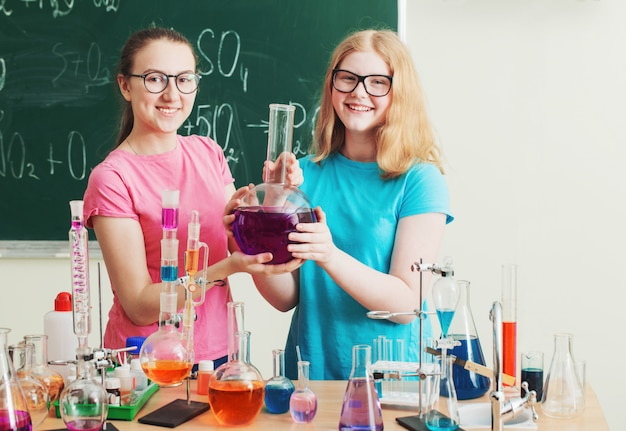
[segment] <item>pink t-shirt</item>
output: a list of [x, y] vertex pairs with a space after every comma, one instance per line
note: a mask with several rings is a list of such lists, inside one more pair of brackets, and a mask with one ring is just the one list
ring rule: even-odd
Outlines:
[[[160, 242], [163, 236], [161, 220], [163, 190], [180, 190], [178, 237], [179, 241], [179, 277], [184, 275], [184, 250], [187, 244], [187, 226], [190, 220], [192, 209], [200, 212], [200, 240], [209, 246], [209, 265], [226, 258], [228, 251], [227, 238], [222, 219], [226, 201], [224, 187], [234, 181], [221, 147], [210, 138], [194, 136], [178, 136], [178, 144], [175, 150], [162, 154], [150, 156], [142, 156], [119, 150], [112, 151], [103, 162], [96, 166], [90, 175], [84, 198], [84, 214], [87, 228], [92, 228], [92, 216], [128, 217], [139, 221], [144, 234], [148, 270], [153, 282], [160, 282], [161, 249]], [[221, 287], [214, 287], [207, 292], [205, 302], [196, 308], [197, 318], [194, 329], [194, 344], [195, 362], [206, 359], [217, 359], [227, 354], [227, 303], [232, 299], [228, 285]], [[133, 336], [148, 336], [158, 329], [158, 325], [135, 326], [126, 315], [112, 285], [114, 294], [105, 333], [104, 346], [112, 349], [124, 347], [126, 338]]]

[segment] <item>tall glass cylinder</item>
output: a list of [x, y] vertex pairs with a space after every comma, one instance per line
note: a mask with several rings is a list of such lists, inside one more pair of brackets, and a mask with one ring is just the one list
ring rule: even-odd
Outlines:
[[516, 378], [517, 374], [516, 362], [517, 354], [517, 265], [513, 264], [504, 264], [502, 267], [502, 324], [503, 346], [503, 365], [502, 372]]
[[91, 329], [90, 313], [91, 309], [89, 278], [88, 233], [83, 221], [83, 200], [74, 200], [70, 201], [71, 215], [71, 227], [69, 231], [69, 238], [71, 257], [72, 287], [72, 300], [73, 312], [74, 332], [78, 338], [78, 344], [80, 348], [84, 348], [88, 346], [88, 339]]
[[0, 430], [5, 431], [30, 431], [32, 428], [32, 423], [25, 395], [19, 383], [13, 363], [9, 358], [8, 347], [8, 340], [9, 328], [0, 328]]

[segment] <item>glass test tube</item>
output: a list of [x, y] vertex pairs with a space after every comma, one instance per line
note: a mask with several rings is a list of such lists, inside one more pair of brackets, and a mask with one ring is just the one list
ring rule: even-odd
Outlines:
[[516, 369], [517, 309], [517, 266], [514, 264], [504, 264], [502, 267], [502, 326], [503, 348], [503, 357], [502, 372], [511, 376], [517, 377]]

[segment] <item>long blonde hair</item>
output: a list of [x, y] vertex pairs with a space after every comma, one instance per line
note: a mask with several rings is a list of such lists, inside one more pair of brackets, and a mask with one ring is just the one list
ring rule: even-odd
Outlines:
[[334, 112], [331, 95], [333, 71], [347, 55], [353, 52], [374, 51], [388, 64], [393, 78], [391, 102], [384, 124], [377, 129], [377, 162], [383, 178], [393, 178], [403, 174], [414, 164], [421, 161], [434, 164], [443, 172], [440, 150], [436, 144], [426, 111], [422, 92], [416, 70], [407, 47], [399, 38], [396, 33], [390, 30], [365, 30], [351, 34], [338, 45], [333, 52], [325, 78], [318, 118], [314, 133], [312, 148], [315, 162], [320, 162], [331, 154], [339, 151], [344, 144], [345, 134], [345, 127]]

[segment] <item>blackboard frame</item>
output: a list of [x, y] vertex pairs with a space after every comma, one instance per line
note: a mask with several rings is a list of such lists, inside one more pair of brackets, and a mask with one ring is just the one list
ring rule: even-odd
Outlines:
[[[45, 37], [55, 37], [67, 46], [69, 45], [67, 41], [76, 38], [89, 38], [89, 33], [78, 31], [71, 35], [71, 19], [87, 19], [92, 14], [102, 15], [105, 23], [112, 16], [120, 16], [125, 25], [116, 27], [116, 45], [120, 45], [132, 31], [155, 23], [159, 25], [171, 26], [182, 32], [196, 45], [196, 49], [202, 48], [199, 36], [200, 31], [210, 31], [212, 36], [219, 35], [223, 36], [231, 29], [241, 32], [243, 38], [243, 30], [233, 27], [213, 25], [208, 17], [206, 24], [194, 27], [191, 19], [181, 29], [174, 16], [177, 13], [168, 13], [170, 5], [174, 4], [183, 9], [197, 3], [192, 0], [183, 0], [179, 2], [170, 2], [166, 0], [135, 0], [131, 3], [124, 0], [100, 0], [92, 2], [79, 2], [91, 6], [82, 6], [82, 10], [65, 11], [57, 10], [64, 2], [41, 2], [37, 7], [35, 3], [22, 2], [18, 0], [10, 0], [0, 4], [0, 27], [8, 28], [1, 20], [11, 23], [6, 34], [0, 29], [0, 58], [4, 72], [0, 69], [0, 83], [0, 140], [3, 144], [0, 148], [0, 196], [4, 195], [12, 189], [18, 188], [17, 196], [13, 198], [19, 204], [33, 196], [38, 196], [37, 188], [30, 188], [15, 181], [7, 181], [9, 165], [12, 161], [7, 159], [7, 148], [17, 132], [26, 135], [30, 133], [42, 133], [42, 129], [51, 136], [55, 132], [49, 127], [28, 127], [18, 119], [13, 123], [11, 108], [2, 100], [3, 90], [7, 96], [9, 86], [16, 82], [10, 78], [10, 67], [16, 60], [8, 53], [12, 51], [7, 47], [17, 40], [20, 33], [25, 37], [38, 39], [38, 43], [46, 44]], [[374, 26], [398, 29], [402, 37], [401, 26], [404, 0], [395, 1], [383, 0], [343, 0], [339, 3], [332, 0], [302, 0], [295, 2], [288, 0], [233, 0], [226, 6], [220, 1], [220, 7], [232, 8], [233, 14], [248, 5], [256, 5], [277, 6], [280, 11], [271, 18], [276, 20], [275, 25], [282, 25], [297, 32], [306, 27], [306, 32], [310, 34], [309, 39], [315, 40], [313, 29], [318, 28], [318, 35], [334, 34], [321, 41], [315, 49], [322, 52], [322, 58], [316, 62], [313, 76], [321, 82], [328, 58], [336, 42], [349, 32], [356, 29]], [[66, 201], [81, 198], [87, 181], [83, 178], [78, 186], [64, 199], [56, 199], [56, 190], [73, 188], [75, 184], [69, 180], [62, 180], [56, 187], [41, 193], [39, 199], [46, 201], [57, 211], [57, 204], [63, 207], [60, 216], [55, 216], [54, 211], [40, 211], [39, 223], [33, 222], [31, 211], [9, 213], [13, 208], [20, 205], [12, 205], [5, 200], [3, 213], [8, 215], [4, 216], [0, 215], [0, 258], [43, 257], [61, 257], [65, 255], [66, 243], [64, 239], [69, 225], [69, 206]], [[89, 169], [89, 157], [93, 158], [92, 167], [103, 158], [110, 149], [115, 137], [116, 127], [114, 123], [118, 117], [118, 112], [109, 112], [111, 115], [103, 125], [99, 123], [93, 133], [103, 137], [94, 147], [87, 150], [87, 164]], [[255, 139], [261, 143], [253, 150], [257, 152], [251, 156], [243, 172], [233, 170], [238, 186], [251, 181], [256, 182], [260, 181], [260, 168], [256, 166], [264, 159], [265, 144], [261, 139]], [[256, 56], [277, 56], [277, 70], [283, 54], [288, 61], [292, 56], [288, 53], [280, 53], [280, 47], [276, 47], [270, 36], [264, 41], [264, 34], [258, 34], [252, 52], [248, 52], [249, 58]], [[43, 105], [50, 104], [53, 108], [70, 118], [76, 108], [71, 101], [59, 102], [60, 93], [56, 93], [48, 99], [43, 96]], [[22, 237], [23, 232], [12, 233], [11, 223], [16, 223], [21, 230], [30, 232], [31, 226], [41, 225], [44, 233], [35, 233], [33, 237]], [[262, 100], [254, 108], [258, 111], [271, 102], [292, 103], [293, 100], [275, 100], [264, 95]], [[253, 25], [264, 17], [255, 16], [254, 10], [249, 17], [240, 16], [236, 19]], [[48, 143], [43, 139], [31, 139], [26, 139], [26, 149], [30, 151], [36, 140], [43, 150]], [[52, 59], [47, 57], [41, 60], [45, 67], [58, 60], [62, 51], [58, 49], [56, 57], [52, 52]], [[246, 123], [247, 128], [262, 127], [266, 117], [257, 114], [256, 124]], [[372, 16], [383, 4], [388, 19], [377, 19]], [[221, 97], [227, 98], [234, 86], [227, 84], [220, 88]], [[48, 31], [37, 31], [27, 27], [27, 21], [43, 27], [49, 26]], [[205, 70], [218, 67], [215, 62], [209, 64], [201, 58], [199, 66]], [[302, 110], [309, 109], [314, 102], [312, 94], [308, 94]], [[92, 94], [83, 101], [87, 104], [99, 89], [96, 82], [91, 88]], [[115, 57], [116, 62], [119, 53], [109, 49], [102, 58]], [[246, 101], [244, 94], [241, 111], [246, 110], [247, 104], [254, 105], [256, 100]], [[45, 110], [37, 110], [33, 116], [45, 117], [47, 115]], [[67, 148], [67, 164], [71, 163], [69, 159], [77, 157]], [[218, 6], [216, 2], [204, 2], [212, 10]], [[94, 256], [100, 252], [92, 236]], [[199, 104], [203, 104], [201, 91], [196, 102], [196, 110]], [[124, 7], [131, 4], [134, 9], [124, 13]], [[310, 87], [319, 90], [319, 83], [309, 83]], [[251, 39], [247, 39], [242, 42], [242, 51], [246, 49], [244, 43], [251, 43]], [[29, 14], [24, 23], [21, 21], [20, 14]], [[289, 92], [276, 97], [280, 99], [289, 98]], [[306, 55], [311, 56], [311, 48], [305, 45]], [[43, 67], [48, 76], [56, 71]], [[216, 133], [215, 139], [224, 147], [223, 141]], [[76, 176], [88, 175], [88, 172], [72, 173]], [[72, 142], [70, 136], [71, 132], [64, 131], [67, 135], [68, 142]], [[111, 100], [107, 99], [108, 111], [111, 111]], [[195, 123], [202, 123], [205, 119], [197, 117]], [[114, 88], [108, 88], [109, 92], [115, 97]], [[143, 8], [143, 15], [137, 13], [137, 8]], [[7, 8], [12, 8], [11, 15], [7, 16]], [[45, 154], [42, 158], [56, 158]], [[206, 59], [210, 63], [212, 59], [209, 54]], [[34, 92], [42, 89], [36, 88], [29, 90]], [[108, 70], [112, 71], [112, 59]], [[56, 83], [62, 85], [62, 77]], [[271, 83], [270, 87], [278, 85], [280, 83]], [[240, 67], [239, 74], [245, 73]], [[16, 101], [13, 93], [11, 101]], [[38, 161], [30, 161], [35, 166]], [[295, 40], [288, 43], [299, 43]], [[31, 45], [24, 49], [32, 49]], [[238, 115], [246, 115], [240, 111]], [[303, 151], [301, 147], [295, 151]], [[108, 28], [114, 28], [112, 23]], [[245, 147], [251, 153], [251, 148]], [[54, 164], [50, 162], [51, 170]], [[63, 60], [71, 61], [68, 57]], [[205, 77], [204, 82], [210, 81]], [[121, 32], [119, 28], [126, 28]], [[215, 92], [215, 88], [208, 91]], [[94, 47], [93, 43], [88, 47]], [[25, 74], [26, 79], [30, 75]], [[68, 97], [72, 96], [71, 91]]]

